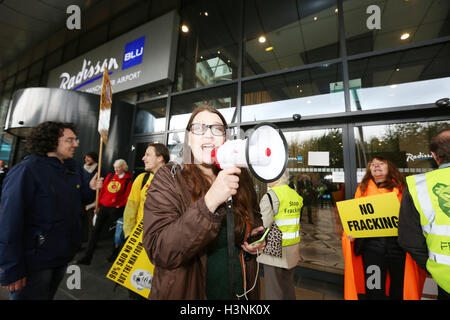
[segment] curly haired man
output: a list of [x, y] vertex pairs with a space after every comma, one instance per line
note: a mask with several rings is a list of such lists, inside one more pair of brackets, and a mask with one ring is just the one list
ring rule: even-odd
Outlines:
[[10, 300], [53, 299], [57, 289], [64, 276], [67, 265], [73, 258], [80, 244], [81, 227], [80, 214], [82, 203], [88, 195], [88, 186], [83, 184], [79, 167], [72, 158], [79, 143], [74, 125], [70, 123], [52, 122], [44, 122], [34, 128], [25, 142], [30, 155], [26, 156], [23, 161], [12, 168], [4, 180], [1, 202], [0, 229], [0, 280], [3, 287], [10, 291]]

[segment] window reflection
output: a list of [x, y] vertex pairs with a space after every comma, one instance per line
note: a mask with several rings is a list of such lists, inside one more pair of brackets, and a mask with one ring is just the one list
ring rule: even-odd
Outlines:
[[[450, 7], [450, 1], [440, 1], [418, 0], [411, 1], [403, 0], [346, 0], [343, 4], [345, 25], [347, 44], [347, 54], [352, 55], [358, 53], [396, 47], [406, 44], [448, 36], [450, 32], [448, 25], [450, 18], [448, 14]], [[367, 21], [373, 13], [369, 14], [365, 12], [370, 5], [375, 5], [380, 8], [380, 29], [369, 29], [367, 25]]]
[[357, 60], [349, 62], [351, 110], [361, 110], [433, 103], [437, 100], [444, 97], [443, 94], [450, 91], [450, 49], [450, 43], [446, 43], [379, 56]]
[[174, 96], [172, 100], [173, 104], [172, 104], [169, 128], [170, 130], [185, 129], [192, 111], [197, 107], [207, 105], [217, 109], [221, 112], [228, 124], [236, 121], [236, 97], [237, 93], [236, 86], [232, 85], [228, 86], [224, 86], [207, 90]]
[[156, 88], [150, 88], [143, 91], [139, 92], [139, 99], [140, 101], [154, 97], [160, 96], [166, 94], [167, 94], [167, 85], [163, 85], [165, 86], [154, 87]]
[[264, 73], [277, 70], [287, 69], [292, 67], [335, 58], [339, 56], [337, 6], [335, 0], [319, 1], [315, 0], [297, 1], [290, 0], [274, 1], [254, 0], [256, 1], [245, 1], [244, 32], [244, 76]]
[[357, 171], [358, 182], [360, 182], [365, 172], [368, 161], [373, 157], [377, 155], [382, 156], [392, 161], [405, 176], [412, 174], [427, 172], [437, 167], [431, 155], [429, 145], [430, 139], [441, 130], [450, 128], [450, 121], [444, 121], [440, 122], [416, 122], [400, 124], [383, 125], [375, 126], [363, 126], [355, 128]]
[[345, 112], [345, 104], [342, 81], [341, 64], [333, 64], [298, 72], [245, 82], [243, 84], [243, 98], [242, 121], [254, 121], [290, 117], [296, 113], [303, 115], [301, 116], [341, 112]]
[[343, 161], [342, 128], [330, 129], [290, 132], [284, 132], [288, 144], [289, 156], [288, 169], [290, 173], [290, 186], [296, 190], [302, 197], [304, 202], [301, 217], [300, 265], [337, 273], [343, 273], [344, 263], [340, 238], [342, 234], [340, 222], [335, 205], [336, 201], [345, 200]]
[[166, 122], [166, 104], [167, 99], [160, 100], [154, 101], [138, 105], [138, 108], [136, 113], [135, 128], [135, 134], [151, 133], [164, 131]]
[[7, 133], [3, 133], [0, 137], [0, 160], [3, 160], [8, 164], [10, 157], [12, 148], [13, 136]]
[[234, 79], [237, 77], [238, 40], [240, 15], [240, 2], [236, 0], [226, 1], [211, 0], [190, 2], [181, 9], [181, 25], [185, 27], [180, 32], [177, 61], [176, 82], [175, 90], [180, 91], [192, 88], [207, 86], [213, 84]]

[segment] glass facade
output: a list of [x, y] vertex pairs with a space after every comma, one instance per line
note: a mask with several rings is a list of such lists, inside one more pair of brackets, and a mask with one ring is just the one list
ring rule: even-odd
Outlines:
[[324, 64], [324, 65], [307, 70], [295, 72], [264, 78], [244, 82], [242, 90], [243, 94], [242, 105], [242, 122], [256, 121], [281, 118], [291, 118], [293, 114], [299, 114], [304, 116], [345, 112], [345, 103], [344, 94], [342, 88], [342, 70], [340, 64]]
[[432, 137], [442, 130], [450, 127], [450, 121], [435, 121], [431, 122], [409, 122], [396, 124], [392, 124], [368, 126], [358, 126], [354, 128], [355, 134], [355, 149], [357, 162], [358, 178], [358, 182], [361, 179], [367, 164], [371, 158], [377, 155], [390, 159], [405, 176], [412, 174], [427, 172], [437, 168], [437, 166], [431, 155], [429, 143]]
[[181, 31], [179, 39], [179, 47], [177, 61], [176, 83], [174, 87], [174, 91], [182, 91], [188, 89], [207, 86], [218, 83], [227, 82], [237, 77], [240, 15], [240, 1], [236, 0], [227, 1], [215, 0], [207, 1], [187, 1], [181, 12]]
[[345, 0], [343, 3], [347, 50], [348, 55], [385, 49], [391, 49], [401, 47], [407, 44], [418, 43], [450, 35], [450, 17], [448, 13], [450, 9], [450, 2], [443, 0], [432, 1], [426, 0]]
[[[238, 0], [187, 1], [156, 1], [125, 9], [104, 22], [109, 28], [101, 28], [91, 34], [99, 34], [107, 41], [137, 26], [130, 18], [139, 12], [139, 25], [173, 9], [179, 12], [181, 18], [174, 83], [124, 93], [117, 96], [137, 105], [135, 126], [129, 130], [135, 134], [134, 145], [137, 151], [130, 153], [129, 163], [134, 163], [135, 173], [142, 169], [141, 153], [149, 141], [159, 141], [168, 145], [172, 158], [177, 155], [184, 140], [184, 129], [193, 108], [207, 104], [219, 109], [232, 127], [245, 130], [262, 121], [270, 121], [283, 129], [289, 146], [289, 169], [292, 186], [309, 200], [302, 213], [302, 246], [301, 265], [343, 275], [343, 261], [339, 240], [341, 228], [335, 205], [336, 201], [352, 198], [369, 159], [376, 154], [382, 154], [391, 159], [405, 175], [431, 170], [435, 164], [429, 158], [429, 139], [438, 129], [450, 127], [449, 108], [435, 106], [435, 100], [450, 97], [450, 39], [449, 0], [286, 0], [280, 1]], [[13, 91], [30, 84], [45, 86], [48, 69], [61, 64], [100, 44], [86, 37], [78, 38], [68, 37], [63, 46], [32, 61], [28, 66], [16, 71], [11, 66], [0, 75], [1, 121], [5, 121], [7, 107]], [[2, 133], [2, 155], [7, 154], [12, 142], [11, 136]], [[267, 185], [255, 180], [255, 187], [260, 197], [266, 192]], [[309, 185], [310, 196], [305, 194], [301, 185]], [[293, 114], [300, 114], [300, 121], [293, 119]], [[320, 159], [327, 162], [315, 162], [310, 159]]]
[[204, 105], [209, 105], [221, 111], [225, 118], [228, 124], [236, 122], [236, 101], [237, 89], [235, 85], [226, 85], [228, 86], [223, 86], [206, 90], [196, 91], [195, 92], [183, 95], [179, 95], [173, 96], [169, 124], [169, 130], [174, 130], [185, 129], [187, 123], [192, 112], [196, 107]]
[[322, 270], [337, 273], [342, 273], [344, 269], [344, 262], [342, 254], [340, 227], [340, 220], [334, 209], [335, 201], [345, 200], [344, 187], [344, 172], [342, 128], [330, 128], [315, 130], [293, 131], [285, 132], [289, 153], [288, 169], [290, 174], [290, 186], [296, 190], [303, 198], [303, 206], [301, 214], [301, 226], [300, 265], [318, 267]]
[[332, 59], [339, 57], [337, 2], [333, 0], [329, 1], [317, 1], [311, 0], [303, 1], [289, 0], [279, 1], [252, 0], [245, 1], [244, 32], [244, 53], [243, 64], [244, 76], [248, 76], [280, 70], [284, 70], [294, 67]]
[[145, 134], [152, 133], [161, 132], [165, 130], [166, 118], [166, 109], [167, 99], [159, 99], [161, 100], [151, 101], [146, 103], [140, 104], [136, 114], [134, 132], [136, 134]]
[[450, 90], [450, 42], [433, 45], [350, 61], [349, 66], [350, 89], [351, 95], [351, 110], [367, 110], [371, 109], [426, 104], [432, 103], [441, 98], [443, 93]]

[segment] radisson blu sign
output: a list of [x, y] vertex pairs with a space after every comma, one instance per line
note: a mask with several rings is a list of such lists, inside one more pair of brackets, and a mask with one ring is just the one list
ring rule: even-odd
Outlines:
[[156, 82], [173, 81], [174, 74], [179, 22], [179, 17], [176, 11], [172, 11], [133, 30], [50, 71], [47, 86], [71, 90], [100, 94], [104, 67], [108, 69], [114, 94], [133, 88], [141, 87]]

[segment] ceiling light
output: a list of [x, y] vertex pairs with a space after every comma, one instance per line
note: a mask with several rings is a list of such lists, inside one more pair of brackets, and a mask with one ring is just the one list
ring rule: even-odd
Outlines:
[[259, 43], [265, 43], [266, 41], [266, 37], [262, 35], [262, 36], [259, 37], [258, 40]]
[[405, 40], [409, 38], [410, 36], [410, 34], [409, 33], [405, 33], [403, 34], [402, 34], [400, 38], [401, 40]]
[[318, 17], [316, 15], [313, 19], [315, 20], [313, 21], [317, 21], [318, 19]]
[[265, 48], [265, 51], [268, 52], [273, 50], [275, 48], [272, 46]]
[[189, 31], [189, 29], [187, 25], [183, 24], [181, 27], [181, 31], [184, 33], [190, 32]]
[[399, 71], [401, 70], [398, 68], [396, 68], [397, 73]]
[[206, 10], [204, 13], [205, 16], [208, 16], [208, 12]]
[[336, 13], [338, 13], [338, 8], [337, 8], [333, 11]]

